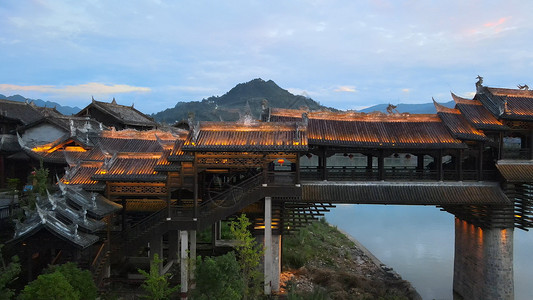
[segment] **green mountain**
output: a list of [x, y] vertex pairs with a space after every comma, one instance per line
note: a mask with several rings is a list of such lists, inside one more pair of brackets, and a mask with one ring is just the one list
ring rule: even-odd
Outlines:
[[159, 122], [163, 122], [171, 124], [181, 120], [187, 119], [189, 112], [195, 113], [195, 119], [205, 121], [234, 121], [239, 119], [240, 115], [247, 109], [246, 106], [249, 105], [253, 117], [259, 119], [261, 111], [262, 101], [267, 100], [270, 107], [283, 108], [292, 108], [296, 109], [305, 106], [312, 110], [327, 109], [335, 111], [336, 109], [326, 107], [321, 105], [312, 99], [299, 95], [294, 95], [286, 90], [281, 88], [272, 80], [265, 81], [259, 78], [245, 83], [241, 83], [237, 85], [224, 95], [220, 96], [213, 96], [201, 101], [182, 102], [178, 102], [174, 108], [170, 108], [152, 115], [155, 120]]

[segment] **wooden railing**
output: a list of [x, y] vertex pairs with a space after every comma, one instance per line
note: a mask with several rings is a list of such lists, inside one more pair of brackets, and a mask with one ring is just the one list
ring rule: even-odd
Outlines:
[[[325, 171], [327, 180], [334, 181], [371, 181], [380, 180], [380, 174], [377, 168], [366, 169], [366, 167], [352, 166], [341, 167], [335, 166], [333, 167], [327, 167]], [[387, 167], [383, 169], [383, 180], [387, 180], [396, 181], [400, 180], [411, 181], [432, 181], [441, 180], [438, 170], [422, 170], [411, 167]], [[457, 170], [446, 170], [442, 171], [442, 180], [455, 181], [460, 181], [497, 180], [498, 174], [496, 170], [485, 170], [481, 172], [481, 179], [478, 170], [462, 170], [461, 177]], [[316, 167], [300, 167], [300, 175], [302, 180], [324, 180], [323, 175], [323, 170]]]
[[527, 148], [508, 148], [504, 147], [501, 153], [502, 159], [532, 159], [531, 154], [531, 149]]

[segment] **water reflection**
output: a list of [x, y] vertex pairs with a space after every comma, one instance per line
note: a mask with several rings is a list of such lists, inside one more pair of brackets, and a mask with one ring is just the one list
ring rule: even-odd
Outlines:
[[[424, 299], [452, 299], [454, 240], [454, 216], [431, 206], [399, 206], [367, 205], [339, 205], [325, 216], [328, 221], [349, 233], [357, 239], [384, 263], [392, 267], [405, 279], [410, 281]], [[533, 232], [526, 232], [516, 228], [514, 238], [515, 300], [533, 299], [533, 286], [529, 283], [533, 277], [533, 263], [530, 258], [533, 247]]]

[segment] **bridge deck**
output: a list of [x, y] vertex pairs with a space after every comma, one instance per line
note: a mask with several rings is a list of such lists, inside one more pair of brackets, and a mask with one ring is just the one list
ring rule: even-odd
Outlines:
[[302, 200], [308, 202], [328, 202], [338, 204], [377, 204], [420, 205], [478, 205], [501, 206], [511, 205], [512, 203], [502, 191], [497, 183], [491, 182], [416, 182], [372, 181], [368, 182], [326, 181], [303, 181], [301, 185], [302, 189]]

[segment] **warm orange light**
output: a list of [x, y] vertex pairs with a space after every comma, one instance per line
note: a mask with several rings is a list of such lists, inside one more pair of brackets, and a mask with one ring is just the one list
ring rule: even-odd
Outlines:
[[82, 147], [78, 146], [69, 146], [65, 147], [65, 150], [71, 152], [86, 152], [87, 150]]
[[285, 160], [281, 158], [276, 161], [281, 165], [284, 165], [282, 164], [286, 161]]

